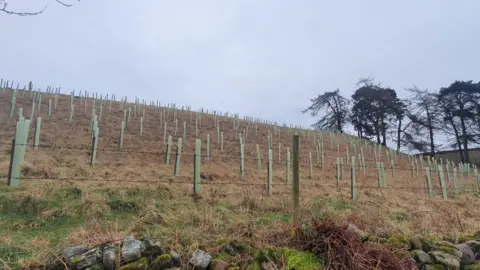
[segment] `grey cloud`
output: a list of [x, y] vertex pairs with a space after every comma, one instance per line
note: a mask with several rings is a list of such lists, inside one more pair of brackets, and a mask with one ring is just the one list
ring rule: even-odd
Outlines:
[[163, 103], [191, 104], [194, 108], [203, 107], [307, 126], [315, 120], [298, 112], [308, 105], [308, 99], [323, 91], [339, 88], [343, 94], [350, 96], [359, 77], [371, 75], [381, 82], [399, 91], [400, 97], [405, 95], [403, 89], [414, 84], [422, 88], [436, 89], [458, 79], [478, 79], [480, 58], [477, 48], [480, 40], [480, 20], [477, 15], [480, 5], [478, 0], [455, 2], [445, 0], [403, 1], [321, 1], [315, 0], [293, 1], [282, 0], [204, 1], [120, 1], [83, 1], [70, 8], [65, 8], [50, 1], [18, 0], [10, 3], [10, 8], [35, 10], [47, 3], [51, 3], [45, 13], [35, 17], [17, 17], [0, 14], [0, 26], [2, 30], [0, 77], [26, 82], [33, 80], [38, 86], [61, 85], [63, 90], [80, 89], [106, 94], [116, 93], [117, 97], [128, 95], [131, 100], [136, 95], [149, 100], [159, 100]]

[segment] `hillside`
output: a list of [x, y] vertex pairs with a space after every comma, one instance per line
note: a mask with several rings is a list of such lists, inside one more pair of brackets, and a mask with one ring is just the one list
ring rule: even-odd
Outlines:
[[[209, 108], [202, 113], [176, 108], [105, 100], [50, 93], [16, 90], [15, 116], [9, 116], [13, 90], [3, 88], [0, 92], [0, 141], [1, 147], [0, 168], [5, 176], [9, 170], [11, 145], [21, 107], [26, 118], [30, 119], [33, 101], [35, 105], [33, 120], [30, 125], [25, 158], [20, 171], [20, 186], [8, 188], [6, 176], [0, 184], [0, 258], [12, 265], [23, 265], [36, 261], [43, 262], [52, 258], [54, 253], [66, 246], [88, 243], [93, 245], [130, 235], [153, 235], [184, 255], [200, 247], [214, 250], [219, 241], [239, 239], [261, 245], [271, 243], [275, 236], [291, 229], [292, 211], [292, 177], [287, 184], [287, 156], [293, 157], [293, 134], [300, 134], [300, 215], [304, 221], [328, 217], [339, 223], [352, 223], [369, 233], [386, 234], [399, 233], [407, 235], [418, 233], [454, 237], [477, 230], [480, 217], [480, 202], [473, 169], [463, 175], [458, 174], [458, 198], [454, 198], [456, 192], [452, 166], [459, 166], [443, 160], [437, 164], [447, 164], [451, 170], [443, 172], [448, 199], [443, 199], [439, 173], [432, 167], [432, 197], [428, 193], [425, 169], [428, 161], [411, 157], [354, 137], [331, 133], [277, 126], [273, 124], [216, 115]], [[201, 139], [201, 191], [194, 196], [194, 165], [195, 139]], [[90, 164], [92, 152], [92, 109], [97, 113], [99, 133], [95, 165]], [[271, 134], [272, 164], [272, 194], [268, 195], [268, 156], [269, 134]], [[174, 173], [178, 139], [184, 137], [184, 122], [186, 126], [178, 177]], [[121, 123], [130, 107], [131, 111], [123, 136], [123, 150], [120, 149]], [[33, 148], [38, 117], [42, 117], [38, 149]], [[376, 161], [383, 162], [384, 181], [379, 189], [379, 172]], [[244, 176], [241, 175], [240, 135], [244, 146]], [[171, 134], [172, 140], [169, 165], [165, 164], [168, 138]], [[352, 189], [352, 156], [355, 156], [355, 189]], [[337, 170], [337, 158], [343, 158], [343, 170]], [[257, 144], [261, 155], [261, 169], [258, 168]], [[71, 102], [74, 106], [70, 124]], [[223, 132], [223, 152], [220, 136]], [[49, 99], [52, 107], [49, 118]], [[210, 148], [207, 155], [207, 136]], [[356, 188], [355, 199], [351, 195]]]

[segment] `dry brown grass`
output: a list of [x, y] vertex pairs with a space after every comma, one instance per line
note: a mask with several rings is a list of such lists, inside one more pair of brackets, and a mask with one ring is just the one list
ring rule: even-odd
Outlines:
[[[50, 246], [70, 245], [84, 243], [93, 244], [119, 238], [128, 234], [150, 234], [159, 236], [173, 248], [181, 252], [191, 251], [198, 247], [213, 248], [218, 239], [240, 238], [262, 244], [270, 240], [269, 236], [286, 229], [290, 223], [281, 220], [280, 214], [291, 216], [291, 186], [286, 186], [285, 173], [286, 148], [292, 149], [292, 135], [287, 128], [278, 128], [273, 137], [273, 196], [267, 196], [267, 169], [266, 157], [268, 126], [239, 121], [238, 133], [249, 130], [245, 139], [245, 177], [240, 176], [239, 146], [233, 128], [233, 118], [219, 117], [220, 129], [224, 134], [224, 152], [220, 152], [213, 115], [203, 114], [198, 136], [195, 136], [195, 113], [177, 110], [178, 130], [174, 137], [173, 110], [169, 110], [167, 133], [175, 138], [182, 136], [184, 120], [187, 124], [187, 134], [183, 146], [180, 177], [173, 176], [174, 153], [176, 149], [176, 138], [172, 148], [171, 165], [164, 165], [163, 122], [159, 119], [164, 110], [147, 106], [143, 134], [140, 136], [140, 116], [131, 119], [125, 132], [123, 153], [118, 150], [121, 120], [123, 116], [119, 103], [105, 104], [100, 127], [99, 149], [95, 166], [89, 166], [91, 141], [89, 126], [93, 101], [88, 99], [86, 116], [79, 98], [75, 100], [75, 112], [73, 122], [68, 124], [68, 97], [60, 96], [51, 120], [47, 116], [49, 95], [44, 94], [40, 115], [34, 114], [42, 117], [41, 142], [44, 146], [37, 151], [28, 146], [22, 170], [21, 187], [13, 190], [2, 187], [1, 192], [20, 197], [30, 196], [36, 200], [43, 200], [65, 189], [76, 187], [81, 191], [81, 197], [73, 199], [65, 198], [58, 206], [45, 208], [40, 214], [43, 219], [80, 215], [84, 220], [82, 225], [75, 225]], [[389, 169], [385, 167], [386, 185], [381, 191], [377, 187], [377, 175], [373, 149], [360, 143], [358, 149], [363, 146], [367, 165], [366, 172], [357, 167], [357, 201], [350, 200], [350, 167], [346, 165], [340, 185], [336, 186], [336, 171], [334, 163], [337, 156], [336, 146], [331, 146], [328, 133], [301, 132], [300, 152], [301, 214], [306, 217], [330, 218], [340, 223], [350, 222], [367, 231], [374, 233], [427, 233], [448, 235], [477, 230], [480, 217], [480, 204], [478, 192], [471, 188], [473, 177], [461, 178], [461, 197], [457, 200], [453, 199], [453, 181], [448, 183], [449, 200], [442, 200], [437, 174], [433, 178], [435, 197], [428, 197], [424, 172], [420, 170], [412, 177], [407, 156], [398, 154], [395, 161], [396, 171], [394, 179]], [[15, 119], [8, 117], [11, 92], [0, 92], [0, 121], [3, 127], [0, 133], [0, 153], [0, 170], [8, 172], [10, 144], [14, 133]], [[206, 134], [211, 136], [211, 159], [202, 158], [202, 196], [193, 197], [193, 163], [194, 139], [202, 138], [202, 155], [206, 154]], [[140, 208], [128, 216], [116, 213], [109, 204], [107, 196], [99, 190], [119, 193], [129, 191], [144, 195], [135, 197]], [[31, 100], [29, 94], [17, 93], [17, 108], [22, 107], [26, 116], [30, 116]], [[316, 164], [315, 140], [323, 139], [324, 144], [325, 167]], [[345, 158], [345, 148], [350, 142], [350, 137], [339, 135], [340, 156]], [[257, 169], [255, 145], [259, 143], [262, 153], [262, 170]], [[314, 162], [312, 178], [308, 176], [308, 152], [312, 152]], [[35, 121], [32, 122], [28, 144], [33, 144]], [[257, 223], [267, 215], [273, 216], [266, 225]], [[0, 233], [0, 243], [6, 243], [9, 237]], [[40, 259], [43, 254], [32, 253], [29, 257]], [[380, 158], [387, 165], [384, 148]], [[280, 143], [282, 152], [279, 161], [278, 148]], [[97, 114], [100, 101], [96, 100]], [[25, 243], [34, 239], [26, 237]], [[259, 130], [255, 136], [255, 124]]]

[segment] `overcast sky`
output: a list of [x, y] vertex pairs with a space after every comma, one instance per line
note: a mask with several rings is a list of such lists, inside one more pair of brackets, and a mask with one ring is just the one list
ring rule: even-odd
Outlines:
[[[383, 84], [397, 90], [400, 96], [405, 96], [405, 89], [415, 84], [421, 88], [437, 89], [456, 80], [480, 80], [480, 0], [410, 0], [396, 1], [374, 0], [327, 1], [313, 0], [238, 0], [168, 1], [152, 0], [132, 1], [104, 0], [100, 1], [86, 0], [67, 8], [48, 0], [9, 0], [9, 9], [20, 11], [35, 11], [50, 3], [44, 14], [29, 17], [9, 16], [0, 12], [0, 77], [25, 83], [32, 80], [36, 86], [61, 86], [64, 91], [83, 90], [105, 94], [128, 95], [132, 101], [134, 96], [163, 103], [189, 104], [195, 108], [202, 107], [238, 113], [291, 124], [310, 125], [315, 119], [299, 111], [309, 105], [309, 99], [324, 91], [339, 89], [344, 95], [351, 96], [358, 78], [371, 75]], [[75, 0], [63, 0], [75, 4]]]

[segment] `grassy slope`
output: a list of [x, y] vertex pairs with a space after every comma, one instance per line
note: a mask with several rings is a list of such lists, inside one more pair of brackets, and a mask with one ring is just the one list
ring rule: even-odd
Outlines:
[[[125, 134], [125, 152], [111, 151], [118, 148], [120, 122], [123, 116], [119, 103], [114, 103], [111, 110], [105, 105], [100, 126], [99, 149], [111, 149], [98, 152], [97, 163], [93, 168], [89, 164], [91, 100], [87, 103], [87, 115], [84, 114], [84, 105], [77, 99], [73, 124], [68, 124], [68, 97], [61, 95], [51, 120], [47, 116], [49, 95], [44, 94], [40, 115], [42, 119], [41, 144], [59, 146], [55, 148], [41, 147], [38, 152], [28, 147], [21, 175], [40, 179], [23, 180], [18, 188], [8, 188], [4, 179], [0, 186], [0, 258], [9, 263], [22, 264], [50, 259], [53, 252], [65, 246], [86, 243], [95, 244], [133, 234], [145, 234], [158, 237], [167, 245], [184, 254], [200, 246], [212, 251], [225, 239], [239, 238], [261, 245], [267, 243], [275, 233], [286, 230], [291, 219], [291, 187], [285, 185], [285, 171], [286, 147], [291, 147], [292, 137], [287, 128], [280, 128], [273, 139], [274, 173], [274, 195], [266, 196], [266, 157], [268, 126], [259, 123], [256, 137], [253, 124], [240, 120], [239, 133], [248, 128], [249, 132], [245, 140], [245, 178], [239, 176], [239, 149], [232, 118], [220, 117], [220, 130], [224, 132], [225, 150], [222, 154], [217, 141], [213, 115], [203, 115], [199, 134], [195, 137], [195, 121], [190, 121], [191, 113], [177, 111], [179, 121], [177, 137], [181, 135], [183, 122], [187, 121], [187, 134], [183, 152], [180, 177], [173, 177], [173, 165], [163, 165], [163, 124], [159, 117], [164, 108], [147, 107], [143, 135], [140, 135], [140, 119], [131, 119]], [[314, 135], [306, 132], [301, 137], [301, 205], [304, 218], [328, 216], [339, 222], [351, 222], [370, 232], [433, 233], [452, 235], [460, 231], [472, 231], [480, 216], [480, 203], [477, 194], [470, 190], [471, 176], [462, 182], [461, 199], [443, 201], [435, 189], [436, 196], [431, 198], [426, 195], [424, 175], [421, 170], [412, 178], [407, 157], [398, 155], [395, 164], [397, 170], [394, 179], [386, 166], [387, 187], [380, 191], [376, 187], [377, 180], [374, 155], [371, 147], [365, 149], [366, 172], [357, 171], [358, 201], [350, 200], [349, 166], [345, 168], [344, 178], [337, 188], [334, 163], [337, 156], [336, 146], [331, 147], [328, 133]], [[8, 117], [11, 92], [0, 92], [0, 141], [1, 145], [0, 168], [4, 173], [8, 171], [10, 143], [14, 133], [15, 120]], [[195, 138], [200, 138], [205, 148], [207, 133], [211, 136], [211, 160], [203, 158], [202, 173], [204, 183], [200, 200], [192, 196], [193, 150]], [[317, 165], [314, 139], [322, 139], [325, 147], [325, 169]], [[22, 107], [26, 116], [30, 116], [31, 96], [17, 94], [17, 108]], [[255, 144], [259, 144], [262, 151], [263, 170], [257, 170]], [[350, 138], [339, 137], [340, 156], [345, 157]], [[171, 111], [166, 128], [169, 135], [174, 135], [173, 116]], [[314, 156], [313, 176], [309, 177], [308, 152]], [[281, 163], [278, 159], [278, 143], [282, 144]], [[33, 143], [33, 122], [28, 142]], [[385, 153], [382, 149], [382, 159], [386, 165]], [[432, 179], [438, 188], [438, 177]], [[96, 100], [97, 114], [100, 101]]]

